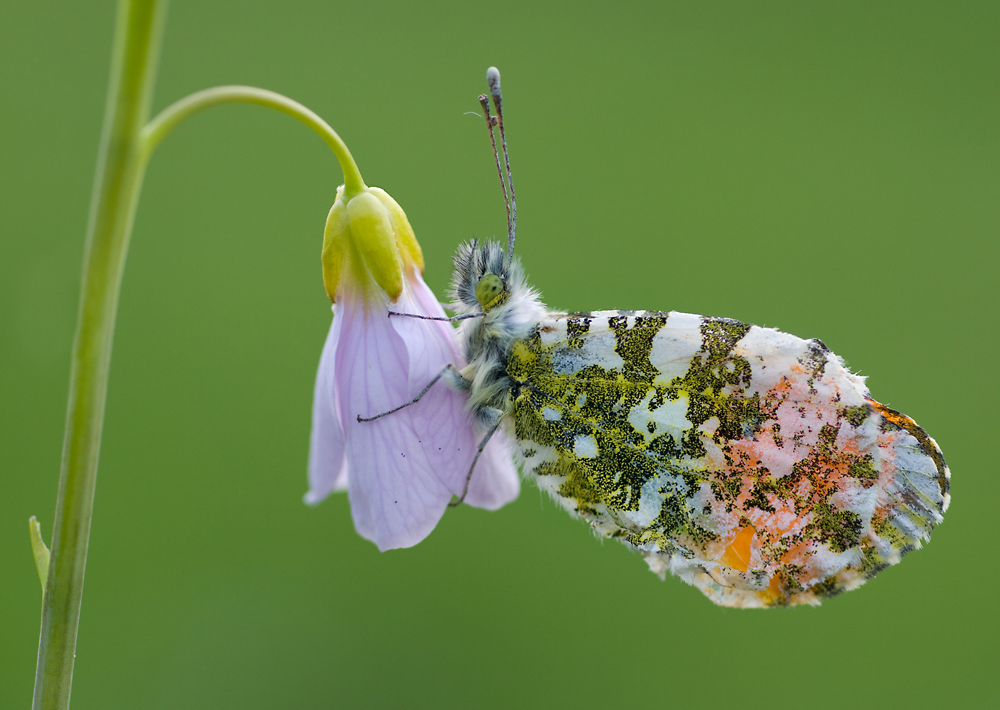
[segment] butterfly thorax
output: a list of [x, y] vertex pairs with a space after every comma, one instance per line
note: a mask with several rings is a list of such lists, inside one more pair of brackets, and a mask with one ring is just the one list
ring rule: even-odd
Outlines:
[[528, 338], [535, 324], [547, 314], [536, 291], [526, 284], [522, 267], [517, 258], [508, 259], [498, 243], [473, 241], [460, 246], [456, 254], [452, 289], [455, 300], [452, 309], [461, 314], [482, 314], [464, 322], [461, 331], [464, 358], [468, 365], [461, 371], [464, 381], [456, 384], [469, 391], [469, 410], [486, 426], [492, 425], [511, 411], [511, 389], [514, 384], [507, 372], [507, 363], [511, 350], [517, 342]]

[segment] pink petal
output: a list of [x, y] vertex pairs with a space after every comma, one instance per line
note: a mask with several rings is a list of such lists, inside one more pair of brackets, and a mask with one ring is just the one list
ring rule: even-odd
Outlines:
[[[358, 422], [356, 417], [382, 413], [413, 399], [448, 362], [463, 367], [455, 342], [451, 324], [388, 316], [389, 300], [366, 304], [361, 294], [346, 293], [339, 301], [322, 355], [315, 388], [307, 502], [315, 505], [332, 492], [347, 488], [356, 530], [383, 550], [411, 546], [425, 538], [439, 521], [453, 495], [460, 495], [481, 437], [465, 409], [466, 396], [451, 390], [440, 380], [420, 402], [373, 422]], [[471, 505], [493, 510], [515, 499], [519, 492], [519, 477], [511, 459], [505, 435], [497, 431], [477, 463], [465, 502]], [[445, 312], [415, 271], [392, 310], [441, 317]]]
[[348, 473], [343, 432], [336, 409], [334, 393], [334, 371], [335, 351], [340, 329], [340, 320], [335, 317], [323, 348], [314, 391], [313, 411], [308, 473], [309, 489], [304, 499], [307, 504], [316, 505], [332, 492], [347, 489]]
[[[349, 497], [357, 531], [383, 549], [412, 546], [427, 536], [443, 513], [452, 494], [428, 459], [427, 450], [432, 444], [443, 451], [452, 449], [445, 412], [440, 407], [446, 388], [434, 389], [419, 403], [372, 422], [357, 422], [358, 415], [371, 416], [388, 410], [413, 398], [408, 382], [409, 358], [406, 342], [396, 334], [385, 309], [379, 309], [344, 298], [338, 315], [342, 320], [342, 329], [337, 351], [336, 376], [336, 393], [343, 412], [348, 456], [350, 462]], [[434, 438], [427, 432], [427, 446], [418, 433], [417, 423], [431, 419], [446, 435]]]
[[[421, 343], [421, 352], [416, 354], [414, 345], [410, 347], [410, 385], [417, 393], [448, 361], [461, 369], [465, 364], [456, 345], [454, 328], [450, 323], [404, 318], [392, 318], [394, 327], [408, 344]], [[476, 465], [465, 500], [466, 504], [494, 511], [518, 497], [520, 488], [520, 481], [506, 436], [501, 430], [493, 436]], [[464, 442], [458, 446], [465, 455], [459, 456], [447, 471], [447, 480], [449, 487], [455, 495], [460, 495], [475, 453], [485, 432], [479, 432], [474, 428], [472, 418], [465, 410], [466, 397], [452, 392], [448, 400], [449, 414]], [[437, 317], [446, 316], [436, 297], [423, 281], [418, 271], [414, 270], [411, 281], [413, 301], [405, 305], [410, 307], [393, 306], [393, 310], [416, 313]], [[439, 337], [428, 337], [428, 326], [435, 329]], [[443, 358], [438, 366], [438, 357]]]
[[[460, 365], [449, 324], [387, 316], [388, 302], [365, 305], [360, 296], [348, 294], [340, 301], [336, 318], [342, 322], [336, 346], [335, 392], [343, 423], [350, 474], [348, 478], [349, 497], [357, 531], [384, 550], [415, 545], [428, 535], [443, 514], [453, 494], [460, 494], [479, 440], [465, 407], [465, 396], [451, 390], [440, 380], [419, 402], [372, 422], [357, 422], [357, 417], [382, 413], [413, 399], [448, 362]], [[513, 465], [500, 440], [490, 443], [474, 473], [468, 503], [495, 509], [517, 496], [519, 482]], [[440, 306], [422, 281], [417, 280], [391, 308], [396, 311], [443, 315]]]
[[487, 445], [477, 464], [470, 482], [468, 493], [464, 502], [469, 505], [489, 510], [496, 510], [517, 498], [520, 490], [520, 478], [513, 463], [512, 450], [508, 437], [503, 431], [497, 431]]

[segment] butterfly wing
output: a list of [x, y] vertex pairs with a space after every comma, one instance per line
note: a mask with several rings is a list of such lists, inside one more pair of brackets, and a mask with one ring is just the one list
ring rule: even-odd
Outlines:
[[949, 472], [937, 444], [910, 419], [872, 400], [862, 378], [852, 374], [823, 343], [729, 320], [679, 313], [609, 311], [554, 316], [541, 322], [511, 350], [506, 370], [513, 381], [514, 429], [525, 468], [553, 497], [604, 535], [618, 538], [641, 551], [653, 571], [663, 575], [668, 569], [722, 605], [751, 607], [811, 603], [857, 586], [925, 541], [948, 505]]

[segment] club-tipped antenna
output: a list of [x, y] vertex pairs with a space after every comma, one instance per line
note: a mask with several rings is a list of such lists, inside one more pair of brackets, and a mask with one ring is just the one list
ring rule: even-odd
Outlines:
[[507, 219], [508, 237], [511, 233], [512, 226], [511, 219], [511, 207], [506, 184], [504, 179], [503, 172], [493, 129], [498, 123], [497, 118], [491, 115], [490, 108], [489, 97], [484, 94], [479, 96], [479, 101], [482, 107], [491, 141], [493, 151], [506, 209]]
[[510, 194], [510, 214], [508, 236], [508, 246], [507, 259], [509, 264], [511, 259], [515, 242], [517, 217], [516, 202], [513, 185], [508, 151], [505, 136], [502, 109], [502, 99], [499, 70], [495, 67], [490, 67], [487, 71], [487, 80], [496, 113], [497, 124], [500, 130], [501, 142], [507, 174], [507, 184]]

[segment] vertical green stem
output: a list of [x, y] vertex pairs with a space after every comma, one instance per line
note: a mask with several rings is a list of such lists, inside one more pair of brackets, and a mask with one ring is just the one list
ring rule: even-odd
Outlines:
[[[32, 540], [44, 585], [41, 631], [33, 700], [33, 710], [65, 710], [69, 705], [102, 428], [114, 327], [123, 269], [142, 181], [149, 156], [161, 140], [180, 122], [203, 109], [226, 103], [251, 103], [278, 110], [299, 120], [321, 136], [336, 155], [345, 176], [345, 190], [349, 196], [367, 189], [347, 146], [329, 125], [309, 109], [280, 94], [247, 86], [223, 86], [198, 92], [171, 105], [147, 125], [167, 0], [119, 0], [108, 94], [86, 239], [80, 308], [73, 349], [69, 401], [51, 553], [50, 558], [32, 517]], [[42, 560], [48, 563], [46, 576]]]
[[68, 709], [83, 587], [115, 317], [124, 262], [144, 170], [141, 131], [148, 116], [166, 4], [166, 0], [119, 0], [108, 95], [87, 231], [78, 324], [73, 347], [68, 411], [48, 577], [44, 595], [33, 705], [34, 710]]

